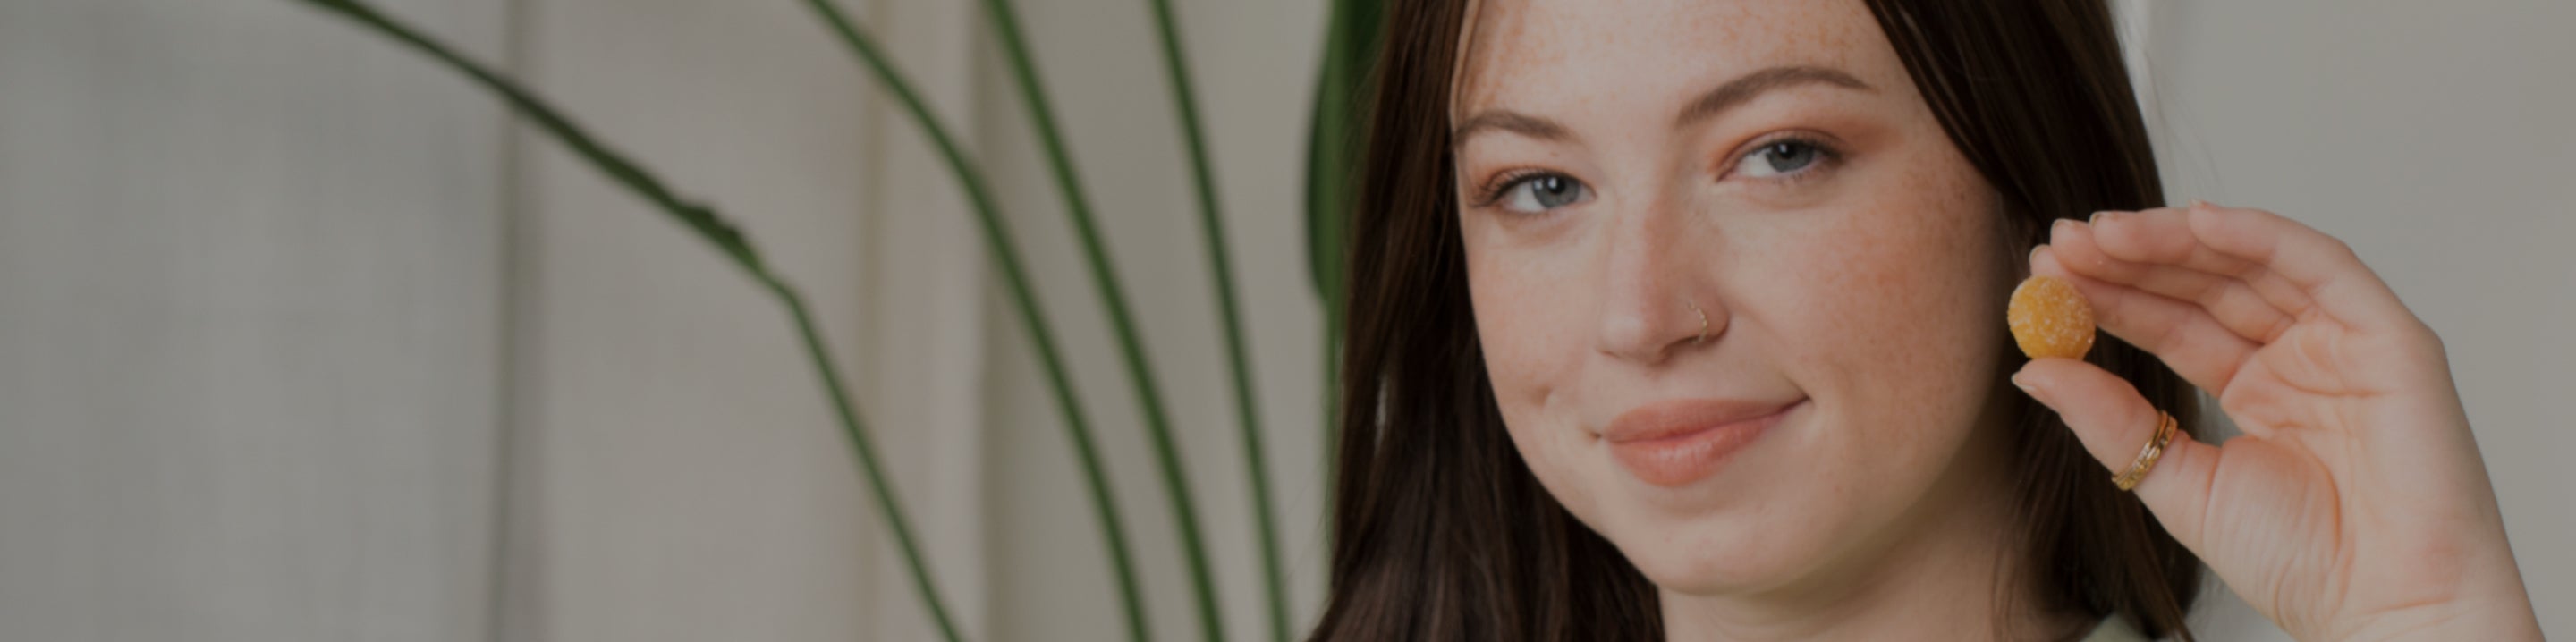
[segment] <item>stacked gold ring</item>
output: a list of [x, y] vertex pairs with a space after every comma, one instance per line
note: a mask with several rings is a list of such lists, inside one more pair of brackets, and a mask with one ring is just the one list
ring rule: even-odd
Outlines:
[[2131, 491], [2144, 479], [2158, 461], [2178, 430], [2178, 421], [2169, 414], [2159, 411], [2158, 423], [2152, 436], [2129, 468], [2113, 478], [2114, 485], [2121, 491]]

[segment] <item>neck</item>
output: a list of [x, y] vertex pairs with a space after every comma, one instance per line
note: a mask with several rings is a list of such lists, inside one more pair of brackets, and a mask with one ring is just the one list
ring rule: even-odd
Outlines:
[[[2024, 609], [2005, 614], [2001, 601], [2024, 583], [2013, 581], [2020, 570], [2013, 541], [2009, 483], [2003, 477], [2001, 421], [1991, 411], [1948, 471], [1907, 514], [1835, 564], [1788, 586], [1746, 594], [1691, 595], [1660, 589], [1660, 603], [1668, 641], [1848, 640], [1915, 639], [1930, 635], [1944, 639], [1984, 639], [2001, 634], [2012, 639], [2043, 639], [2058, 630], [2082, 625]], [[2030, 605], [2037, 601], [2018, 598], [2013, 604]]]

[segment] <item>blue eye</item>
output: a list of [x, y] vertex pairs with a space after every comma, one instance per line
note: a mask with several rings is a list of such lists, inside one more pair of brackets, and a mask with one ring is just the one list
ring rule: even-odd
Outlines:
[[1591, 190], [1578, 180], [1561, 174], [1546, 173], [1520, 178], [1508, 184], [1490, 200], [1498, 202], [1508, 211], [1525, 214], [1535, 214], [1590, 200]]
[[1778, 141], [1764, 145], [1741, 158], [1736, 171], [1746, 176], [1757, 178], [1779, 177], [1799, 173], [1812, 167], [1820, 161], [1827, 152], [1813, 143], [1794, 139]]

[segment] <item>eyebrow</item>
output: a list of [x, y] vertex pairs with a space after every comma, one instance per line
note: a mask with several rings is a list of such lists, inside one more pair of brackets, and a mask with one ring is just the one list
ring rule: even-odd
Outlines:
[[1454, 144], [1462, 145], [1473, 135], [1487, 131], [1508, 131], [1539, 140], [1552, 142], [1566, 140], [1570, 135], [1565, 127], [1548, 119], [1506, 110], [1485, 110], [1467, 119], [1453, 129], [1451, 136]]
[[1767, 92], [1799, 85], [1818, 84], [1875, 93], [1874, 88], [1849, 74], [1832, 68], [1813, 66], [1783, 66], [1764, 69], [1737, 78], [1700, 95], [1679, 112], [1673, 126], [1677, 129], [1718, 116]]
[[[1694, 98], [1676, 116], [1674, 127], [1678, 129], [1718, 116], [1771, 91], [1800, 85], [1819, 84], [1874, 93], [1875, 88], [1843, 71], [1820, 66], [1781, 66], [1763, 69], [1731, 80]], [[1463, 145], [1471, 136], [1489, 131], [1508, 131], [1539, 140], [1554, 142], [1570, 138], [1570, 132], [1565, 126], [1549, 119], [1507, 110], [1484, 110], [1462, 121], [1451, 132], [1452, 145]]]

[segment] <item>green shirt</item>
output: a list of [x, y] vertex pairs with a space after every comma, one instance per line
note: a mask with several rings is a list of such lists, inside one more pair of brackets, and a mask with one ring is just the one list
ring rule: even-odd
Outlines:
[[2132, 627], [2121, 617], [2114, 615], [2105, 619], [2089, 634], [2083, 638], [2083, 642], [2153, 642]]

